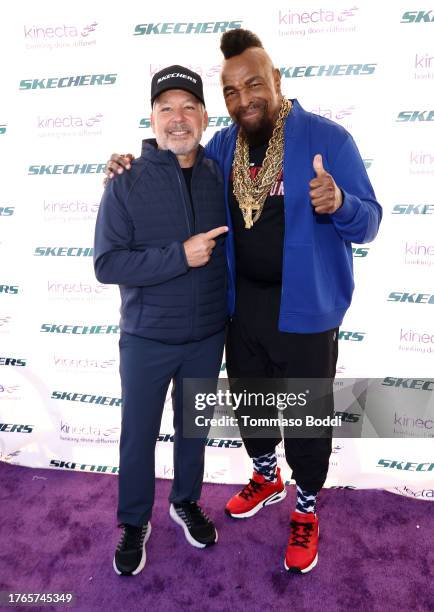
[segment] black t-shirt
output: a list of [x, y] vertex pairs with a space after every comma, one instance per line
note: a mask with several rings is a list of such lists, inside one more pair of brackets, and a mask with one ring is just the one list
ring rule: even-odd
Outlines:
[[[241, 210], [233, 192], [232, 175], [230, 182], [229, 203], [234, 230], [236, 265], [237, 274], [254, 281], [277, 283], [282, 283], [282, 268], [284, 229], [284, 195], [283, 175], [281, 171], [267, 197], [260, 217], [250, 229], [246, 229]], [[250, 174], [253, 179], [261, 169], [268, 144], [250, 149]]]

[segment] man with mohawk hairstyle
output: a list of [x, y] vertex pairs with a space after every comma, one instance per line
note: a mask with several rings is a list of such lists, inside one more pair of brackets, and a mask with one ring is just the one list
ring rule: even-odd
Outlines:
[[[230, 379], [275, 378], [327, 380], [329, 390], [322, 399], [326, 414], [333, 413], [333, 381], [336, 371], [339, 327], [350, 304], [354, 287], [352, 260], [352, 243], [365, 243], [375, 239], [382, 214], [358, 150], [350, 134], [338, 124], [304, 110], [296, 99], [289, 100], [281, 93], [281, 77], [257, 36], [248, 30], [236, 29], [224, 33], [221, 38], [221, 49], [224, 56], [221, 77], [224, 98], [233, 125], [216, 133], [205, 148], [206, 155], [219, 163], [224, 175], [229, 231], [226, 244], [229, 279], [229, 311], [231, 316], [226, 341], [227, 372]], [[332, 445], [330, 436], [314, 438], [284, 437], [285, 455], [297, 487], [296, 509], [290, 515], [289, 539], [284, 560], [284, 567], [290, 572], [307, 573], [316, 566], [318, 558], [318, 519], [316, 511], [317, 495], [326, 480]], [[268, 431], [266, 439], [249, 437], [240, 422], [240, 429], [245, 447], [253, 463], [253, 475], [246, 486], [228, 501], [225, 512], [235, 518], [249, 518], [266, 506], [281, 500], [287, 495], [276, 457], [276, 446], [281, 440], [280, 430]], [[113, 155], [106, 170], [109, 177], [128, 168], [129, 158]]]

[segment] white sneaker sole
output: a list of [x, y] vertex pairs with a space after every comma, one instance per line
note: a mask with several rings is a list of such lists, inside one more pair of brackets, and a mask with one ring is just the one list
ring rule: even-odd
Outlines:
[[118, 570], [115, 560], [115, 556], [113, 559], [113, 568], [117, 575], [136, 575], [142, 571], [146, 563], [146, 552], [145, 548], [146, 544], [149, 539], [151, 532], [151, 524], [149, 523], [147, 531], [144, 539], [142, 556], [139, 564], [137, 568], [130, 574], [124, 574]]
[[230, 516], [234, 518], [248, 518], [254, 516], [258, 512], [265, 506], [280, 502], [286, 497], [287, 493], [285, 488], [280, 492], [274, 493], [267, 498], [263, 500], [253, 508], [249, 511], [244, 513], [238, 514], [234, 514], [227, 510], [226, 509], [226, 513]]
[[169, 512], [171, 519], [183, 528], [185, 537], [188, 542], [193, 546], [197, 548], [205, 548], [212, 545], [216, 544], [218, 541], [218, 533], [215, 528], [216, 537], [213, 543], [208, 544], [204, 544], [197, 541], [192, 537], [186, 525], [183, 520], [179, 517], [174, 508], [173, 504], [170, 504]]

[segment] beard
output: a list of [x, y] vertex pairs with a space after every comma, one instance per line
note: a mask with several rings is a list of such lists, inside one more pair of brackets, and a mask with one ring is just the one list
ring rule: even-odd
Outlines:
[[[249, 106], [238, 108], [234, 115], [235, 122], [240, 126], [240, 130], [250, 146], [258, 146], [264, 144], [269, 141], [272, 135], [274, 127], [274, 121], [270, 116], [267, 102], [262, 100], [258, 100], [249, 104]], [[258, 110], [259, 112], [258, 118], [254, 122], [250, 122], [244, 118], [245, 114], [253, 110]]]

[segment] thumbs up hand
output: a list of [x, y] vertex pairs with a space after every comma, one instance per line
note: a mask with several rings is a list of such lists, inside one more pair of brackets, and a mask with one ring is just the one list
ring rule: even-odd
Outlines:
[[336, 184], [333, 178], [324, 168], [321, 154], [315, 154], [313, 161], [313, 168], [317, 176], [309, 182], [310, 189], [309, 193], [315, 212], [319, 214], [333, 214], [342, 204], [343, 199], [342, 192]]

